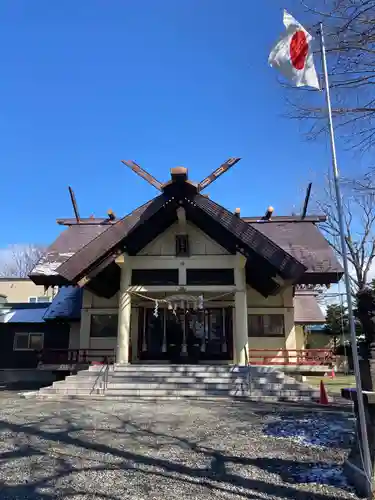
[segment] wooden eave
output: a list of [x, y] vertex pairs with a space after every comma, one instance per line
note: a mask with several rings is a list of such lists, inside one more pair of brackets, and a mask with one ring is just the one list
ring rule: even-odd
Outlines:
[[277, 291], [278, 285], [271, 279], [276, 276], [295, 282], [304, 274], [306, 267], [262, 233], [216, 203], [199, 194], [196, 187], [188, 182], [173, 182], [164, 186], [163, 193], [118, 222], [112, 225], [71, 257], [57, 269], [58, 274], [67, 281], [94, 288], [98, 294], [102, 294], [100, 282], [111, 281], [111, 287], [107, 285], [106, 296], [117, 291], [119, 282], [117, 277], [110, 281], [109, 276], [110, 270], [117, 272], [112, 266], [117, 256], [125, 251], [131, 255], [135, 255], [150, 242], [174, 223], [177, 219], [176, 209], [182, 205], [185, 209], [187, 218], [231, 253], [242, 252], [250, 265], [247, 270], [248, 283], [266, 296]]

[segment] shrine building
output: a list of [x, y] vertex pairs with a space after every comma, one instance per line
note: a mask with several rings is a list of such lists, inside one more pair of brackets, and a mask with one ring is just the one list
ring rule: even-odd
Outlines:
[[263, 216], [249, 217], [238, 209], [231, 211], [200, 192], [239, 159], [231, 159], [199, 185], [189, 180], [187, 169], [180, 167], [172, 168], [169, 182], [160, 183], [132, 162], [131, 168], [159, 189], [159, 195], [120, 219], [111, 210], [105, 218], [81, 218], [72, 197], [76, 218], [57, 220], [64, 230], [49, 247], [30, 275], [34, 284], [58, 288], [59, 292], [46, 313], [56, 320], [67, 321], [66, 310], [79, 308], [79, 321], [72, 322], [59, 346], [72, 350], [85, 351], [88, 358], [108, 355], [116, 363], [158, 362], [249, 364], [263, 350], [270, 359], [305, 348], [304, 325], [325, 322], [312, 288], [337, 283], [343, 274], [342, 267], [319, 228], [326, 218], [320, 215], [274, 216], [271, 206]]

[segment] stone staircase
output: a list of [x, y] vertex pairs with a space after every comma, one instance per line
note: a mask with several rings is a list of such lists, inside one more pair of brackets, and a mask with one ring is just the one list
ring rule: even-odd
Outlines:
[[130, 364], [129, 365], [99, 366], [93, 366], [86, 370], [79, 371], [77, 375], [69, 376], [63, 381], [54, 382], [52, 386], [43, 388], [38, 391], [38, 396], [43, 398], [56, 397], [84, 398], [133, 399], [137, 398], [148, 399], [171, 399], [187, 397], [196, 398], [243, 398], [261, 401], [312, 401], [319, 397], [317, 391], [285, 374], [274, 367], [268, 366], [191, 365]]

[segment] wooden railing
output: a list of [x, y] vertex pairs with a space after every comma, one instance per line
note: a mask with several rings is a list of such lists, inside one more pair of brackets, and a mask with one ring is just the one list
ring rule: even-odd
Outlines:
[[[331, 366], [336, 362], [336, 357], [331, 349], [304, 349], [300, 350], [280, 349], [249, 349], [248, 354], [248, 363], [254, 365], [294, 365], [301, 366], [305, 365], [326, 366]], [[67, 364], [67, 365], [76, 364], [113, 364], [115, 361], [115, 349], [44, 349], [36, 355], [39, 363], [46, 365]]]
[[69, 365], [74, 364], [89, 364], [93, 363], [108, 364], [113, 364], [115, 360], [115, 353], [114, 349], [45, 349], [38, 353], [38, 361], [43, 364], [48, 364], [52, 365], [59, 364], [65, 364]]
[[336, 357], [331, 349], [303, 349], [299, 350], [281, 349], [249, 349], [249, 364], [258, 365], [299, 365], [330, 366], [335, 363]]

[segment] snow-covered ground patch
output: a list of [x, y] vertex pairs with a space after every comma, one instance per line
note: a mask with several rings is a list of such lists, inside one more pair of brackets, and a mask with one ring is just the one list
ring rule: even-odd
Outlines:
[[[272, 416], [265, 424], [263, 431], [267, 436], [279, 439], [286, 439], [307, 447], [317, 447], [321, 450], [328, 448], [333, 449], [348, 449], [355, 436], [355, 419], [350, 415], [343, 415], [328, 413], [311, 413], [299, 415], [295, 414], [282, 414]], [[314, 462], [302, 462], [296, 462], [285, 470], [285, 467], [281, 466], [278, 472], [284, 481], [302, 484], [314, 483], [320, 485], [327, 485], [351, 491], [343, 471], [343, 466], [336, 463]]]
[[355, 426], [354, 418], [344, 415], [332, 414], [328, 413], [322, 414], [312, 414], [305, 414], [298, 418], [296, 414], [290, 415], [280, 415], [277, 419], [266, 424], [264, 428], [264, 433], [269, 436], [277, 438], [290, 439], [304, 445], [323, 447], [327, 447], [348, 448], [354, 438]]
[[345, 489], [351, 489], [343, 472], [343, 468], [339, 466], [331, 464], [317, 464], [308, 469], [299, 470], [298, 466], [296, 466], [296, 470], [292, 472], [294, 480], [298, 483], [313, 483], [333, 486]]

